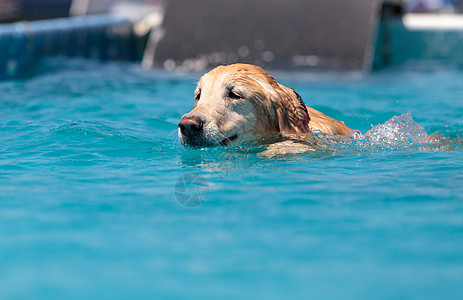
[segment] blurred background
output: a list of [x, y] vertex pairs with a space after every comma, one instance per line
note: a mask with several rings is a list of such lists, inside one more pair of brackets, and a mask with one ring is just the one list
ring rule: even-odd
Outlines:
[[133, 0], [119, 1], [97, 0], [0, 0], [0, 50], [0, 78], [13, 76], [32, 62], [46, 56], [80, 56], [106, 60], [119, 59], [140, 61], [146, 68], [157, 67], [172, 70], [200, 71], [221, 64], [240, 62], [253, 63], [278, 69], [297, 68], [350, 69], [372, 70], [416, 63], [462, 64], [463, 57], [463, 19], [462, 14], [463, 4], [462, 0], [327, 0], [322, 2], [313, 0], [266, 1], [262, 0]]
[[407, 12], [428, 13], [461, 13], [463, 8], [461, 0], [407, 0], [406, 3]]
[[[0, 0], [0, 22], [5, 23], [23, 20], [32, 20], [65, 17], [69, 16], [73, 0]], [[403, 0], [407, 12], [424, 13], [461, 13], [463, 9], [463, 1], [459, 0]], [[137, 0], [115, 1], [111, 0], [99, 1], [83, 0], [85, 1], [74, 1], [74, 6], [80, 6], [80, 10], [89, 5], [93, 6], [87, 13], [99, 13], [108, 12], [115, 3], [124, 3], [139, 2], [151, 3], [155, 5], [161, 5], [170, 1], [168, 0], [147, 0], [143, 1]]]

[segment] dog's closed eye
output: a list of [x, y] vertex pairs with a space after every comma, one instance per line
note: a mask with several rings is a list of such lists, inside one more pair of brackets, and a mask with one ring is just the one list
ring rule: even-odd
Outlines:
[[201, 90], [199, 90], [195, 95], [195, 96], [194, 100], [196, 101], [200, 101], [199, 100], [201, 96]]
[[227, 97], [231, 99], [235, 99], [236, 100], [244, 98], [238, 93], [231, 89], [228, 92], [228, 93]]

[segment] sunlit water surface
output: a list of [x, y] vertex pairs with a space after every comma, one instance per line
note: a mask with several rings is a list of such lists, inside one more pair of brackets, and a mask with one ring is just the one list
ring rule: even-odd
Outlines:
[[[387, 70], [371, 74], [353, 73], [306, 73], [272, 72], [278, 81], [297, 90], [308, 104], [360, 131], [356, 139], [340, 141], [321, 136], [329, 148], [315, 152], [266, 158], [259, 155], [260, 148], [184, 149], [178, 142], [176, 130], [180, 117], [192, 108], [194, 86], [200, 74], [177, 74], [144, 70], [133, 64], [105, 64], [76, 60], [54, 60], [44, 63], [24, 78], [0, 82], [0, 299], [160, 299], [164, 298], [217, 299], [463, 299], [463, 152], [458, 143], [441, 146], [423, 141], [423, 130], [453, 139], [463, 139], [463, 71], [457, 69], [429, 70]], [[384, 127], [372, 127], [409, 112], [414, 116], [406, 115]], [[368, 139], [362, 135], [371, 129], [373, 133]]]

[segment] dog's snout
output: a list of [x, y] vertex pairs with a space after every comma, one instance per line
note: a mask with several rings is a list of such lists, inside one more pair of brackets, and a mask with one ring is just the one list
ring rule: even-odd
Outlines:
[[203, 121], [198, 117], [183, 117], [179, 123], [178, 125], [182, 134], [186, 136], [195, 137], [193, 136], [199, 135], [203, 128]]

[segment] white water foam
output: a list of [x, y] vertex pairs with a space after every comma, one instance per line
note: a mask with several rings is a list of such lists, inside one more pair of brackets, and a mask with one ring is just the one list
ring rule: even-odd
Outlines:
[[416, 144], [428, 142], [428, 137], [424, 128], [412, 119], [412, 115], [409, 111], [407, 114], [403, 114], [392, 118], [383, 124], [377, 125], [363, 135], [363, 138], [368, 141], [375, 143], [384, 143], [388, 144], [403, 143]]
[[364, 134], [357, 130], [352, 131], [350, 137], [346, 139], [337, 137], [333, 138], [323, 134], [317, 134], [323, 144], [328, 145], [330, 149], [343, 150], [369, 151], [394, 150], [423, 150], [423, 147], [431, 149], [436, 146], [429, 142], [427, 133], [421, 125], [414, 121], [410, 112], [409, 113], [394, 117], [384, 123], [375, 126]]

